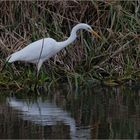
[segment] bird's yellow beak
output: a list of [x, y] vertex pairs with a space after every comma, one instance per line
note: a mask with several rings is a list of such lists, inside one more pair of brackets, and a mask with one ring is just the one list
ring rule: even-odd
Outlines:
[[97, 36], [96, 37], [101, 39], [101, 37], [93, 30], [89, 30], [89, 31], [93, 36]]

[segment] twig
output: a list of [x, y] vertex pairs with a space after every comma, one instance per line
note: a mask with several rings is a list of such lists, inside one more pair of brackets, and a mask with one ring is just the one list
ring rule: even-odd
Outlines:
[[[116, 55], [121, 52], [125, 50], [127, 45], [133, 41], [134, 40], [136, 39], [134, 37], [133, 39], [129, 41], [125, 44], [122, 46], [111, 55], [112, 56], [107, 57], [107, 59], [106, 59], [101, 63], [97, 66], [99, 66], [103, 65], [105, 63], [115, 56]], [[96, 67], [96, 66], [95, 65], [95, 67]]]

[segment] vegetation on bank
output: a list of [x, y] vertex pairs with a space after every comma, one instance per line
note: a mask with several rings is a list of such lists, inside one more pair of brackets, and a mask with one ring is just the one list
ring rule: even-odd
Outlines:
[[[140, 1], [121, 1], [117, 0], [97, 1], [93, 0], [85, 1], [70, 0], [72, 1], [0, 1], [0, 67], [2, 68], [5, 62], [5, 58], [10, 54], [25, 47], [27, 44], [44, 37], [51, 37], [57, 40], [63, 40], [68, 37], [73, 26], [80, 22], [84, 22], [90, 25], [99, 33], [103, 40], [94, 39], [86, 32], [81, 32], [77, 41], [73, 44], [63, 50], [54, 57], [47, 61], [41, 70], [39, 80], [39, 84], [46, 84], [50, 86], [63, 83], [67, 83], [71, 86], [75, 85], [76, 87], [84, 85], [90, 85], [94, 83], [102, 82], [107, 85], [116, 85], [137, 80], [139, 80], [140, 76]], [[8, 88], [21, 87], [28, 85], [32, 85], [35, 81], [35, 66], [25, 63], [17, 62], [13, 64], [8, 64], [2, 73], [0, 73], [0, 87]]]

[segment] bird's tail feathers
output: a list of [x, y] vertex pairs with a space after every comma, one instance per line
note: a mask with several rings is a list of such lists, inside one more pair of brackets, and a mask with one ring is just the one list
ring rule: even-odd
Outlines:
[[9, 61], [12, 55], [11, 55], [6, 58], [6, 62], [10, 62]]
[[13, 54], [11, 54], [11, 55], [7, 57], [6, 61], [10, 63], [11, 63], [17, 60], [17, 57], [15, 53]]

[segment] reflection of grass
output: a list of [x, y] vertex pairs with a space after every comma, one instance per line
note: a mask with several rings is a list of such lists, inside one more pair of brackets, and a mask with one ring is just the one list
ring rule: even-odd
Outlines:
[[[82, 88], [75, 91], [76, 90], [70, 90], [69, 85], [68, 87], [64, 86], [59, 89], [55, 89], [53, 88], [48, 94], [48, 90], [41, 91], [43, 90], [37, 91], [39, 92], [39, 96], [38, 96], [33, 92], [25, 90], [17, 92], [17, 94], [14, 94], [16, 98], [25, 101], [28, 105], [32, 105], [33, 103], [37, 103], [38, 98], [43, 102], [47, 100], [52, 101], [52, 103], [56, 103], [57, 107], [63, 109], [70, 114], [71, 114], [71, 117], [75, 119], [76, 125], [79, 129], [90, 129], [90, 134], [92, 139], [100, 139], [98, 138], [107, 139], [122, 139], [122, 138], [126, 139], [139, 138], [137, 137], [139, 130], [139, 112], [140, 108], [139, 95], [138, 96], [139, 91], [139, 87], [136, 89], [132, 89], [128, 87], [124, 87], [124, 86], [117, 88], [108, 88], [101, 86], [96, 87], [92, 88]], [[0, 98], [1, 100], [1, 95]]]
[[[88, 84], [95, 81], [95, 79], [103, 81], [107, 85], [117, 85], [124, 82], [139, 79], [140, 75], [139, 66], [139, 46], [140, 41], [139, 36], [140, 23], [139, 18], [140, 16], [139, 1], [110, 1], [105, 2], [101, 1], [80, 1], [76, 2], [74, 1], [58, 2], [52, 1], [44, 2], [46, 1], [38, 2], [18, 2], [14, 1], [10, 2], [0, 2], [2, 8], [0, 9], [1, 15], [0, 29], [1, 31], [0, 51], [1, 57], [0, 65], [2, 66], [5, 58], [11, 53], [21, 49], [31, 42], [44, 37], [48, 37], [49, 35], [57, 40], [62, 40], [68, 36], [71, 29], [76, 23], [82, 22], [86, 22], [93, 26], [94, 29], [102, 36], [102, 40], [92, 40], [89, 34], [84, 32], [80, 37], [80, 41], [78, 41], [73, 45], [71, 45], [59, 53], [55, 58], [51, 59], [43, 69], [40, 75], [40, 83], [47, 81], [52, 84], [56, 84], [59, 81], [68, 83], [76, 86]], [[2, 79], [0, 85], [13, 83], [15, 80], [19, 85], [23, 85], [29, 81], [29, 85], [35, 78], [33, 72], [23, 67], [21, 63], [16, 63], [17, 70], [12, 64], [12, 69], [7, 68], [4, 73], [0, 74], [0, 79]]]
[[[139, 89], [132, 89], [128, 87], [123, 87], [123, 86], [119, 88], [114, 88], [96, 87], [92, 89], [85, 89], [77, 91], [72, 91], [72, 94], [68, 95], [65, 100], [68, 102], [59, 101], [60, 98], [58, 98], [57, 102], [60, 102], [61, 106], [65, 106], [66, 110], [70, 111], [72, 115], [75, 119], [77, 123], [77, 126], [88, 126], [91, 128], [91, 132], [92, 138], [99, 139], [97, 138], [108, 139], [114, 139], [112, 138], [123, 139], [121, 138], [127, 139], [136, 138], [138, 134], [139, 130], [139, 106], [140, 108], [139, 99], [139, 94], [138, 96]], [[63, 94], [67, 93], [66, 91], [61, 93]]]

